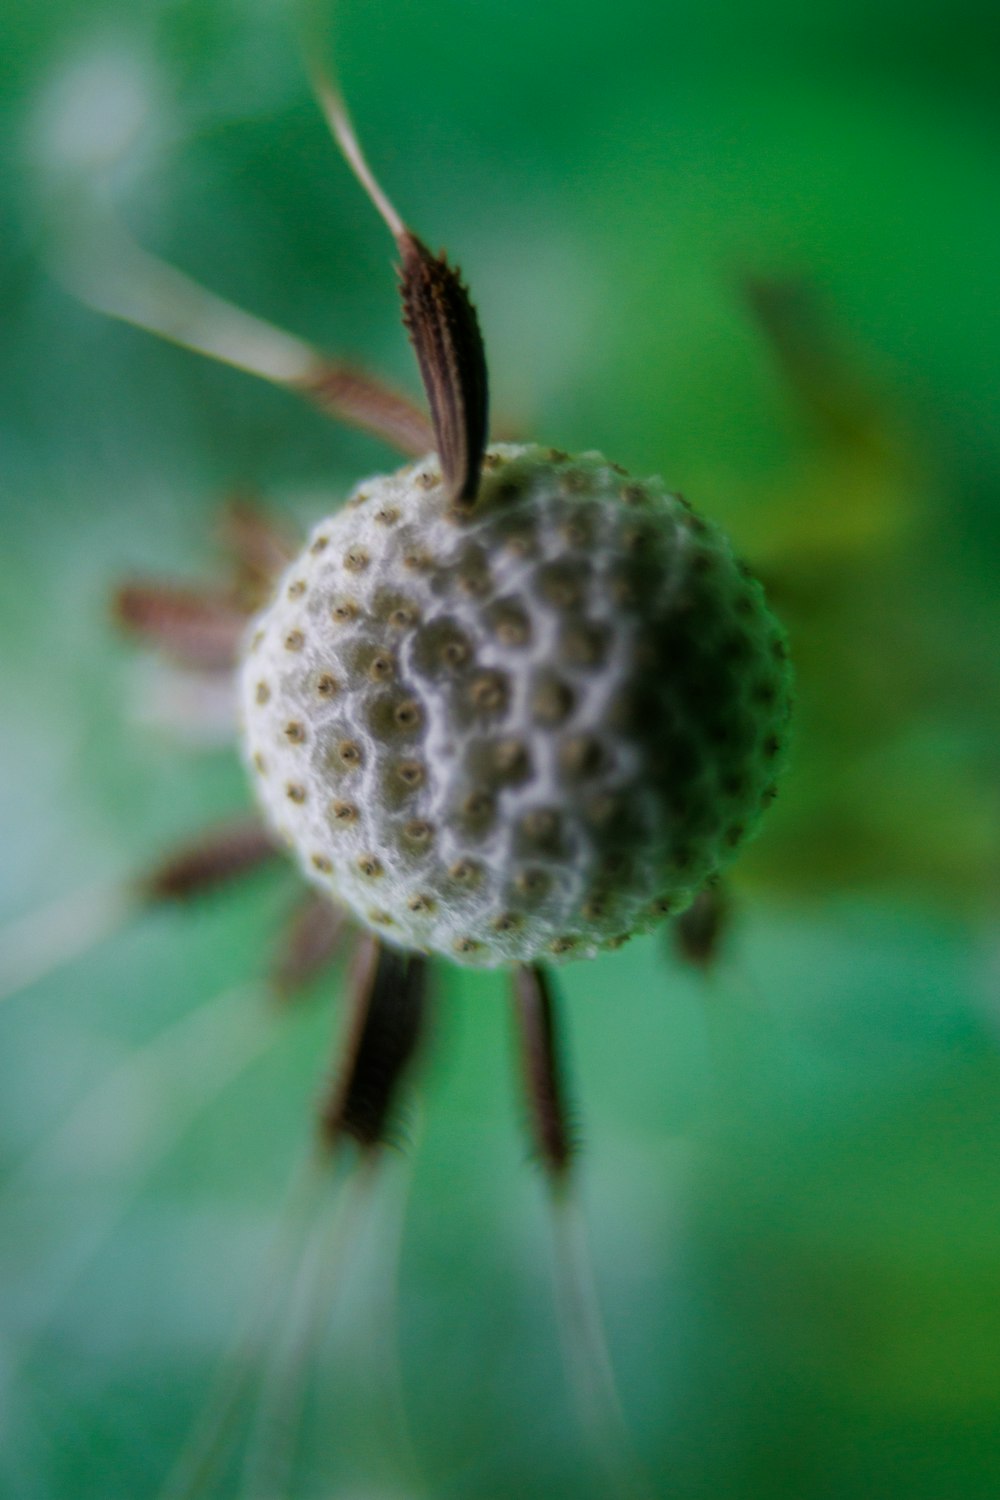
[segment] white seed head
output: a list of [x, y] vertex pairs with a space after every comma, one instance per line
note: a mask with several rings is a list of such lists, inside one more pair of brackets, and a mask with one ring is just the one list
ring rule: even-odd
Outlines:
[[595, 453], [572, 458], [534, 446], [490, 448], [475, 506], [457, 510], [448, 504], [434, 457], [361, 484], [340, 512], [319, 524], [247, 635], [240, 682], [246, 753], [266, 819], [294, 851], [307, 877], [390, 942], [478, 965], [591, 955], [683, 908], [748, 834], [770, 796], [785, 737], [790, 685], [783, 634], [725, 538], [655, 479], [637, 483]]

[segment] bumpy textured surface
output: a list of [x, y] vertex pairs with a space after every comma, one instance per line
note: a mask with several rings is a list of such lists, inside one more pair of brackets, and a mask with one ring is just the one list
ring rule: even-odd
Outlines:
[[789, 681], [784, 636], [725, 538], [656, 480], [637, 483], [595, 453], [572, 458], [546, 449], [505, 446], [490, 449], [476, 506], [459, 513], [447, 507], [434, 457], [361, 485], [342, 511], [322, 522], [248, 635], [241, 690], [247, 754], [264, 814], [297, 854], [307, 876], [392, 942], [479, 964], [592, 954], [681, 909], [745, 838], [772, 793], [788, 717]]

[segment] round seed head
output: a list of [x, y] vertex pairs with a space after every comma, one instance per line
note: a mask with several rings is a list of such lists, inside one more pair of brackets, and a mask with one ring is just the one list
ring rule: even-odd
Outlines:
[[305, 875], [392, 943], [478, 965], [590, 956], [679, 911], [746, 839], [772, 796], [787, 736], [791, 680], [784, 637], [755, 582], [721, 533], [655, 479], [637, 483], [594, 453], [571, 459], [550, 449], [499, 445], [488, 450], [479, 497], [459, 512], [450, 506], [431, 459], [364, 483], [340, 512], [324, 520], [248, 632], [241, 687], [246, 755], [265, 816], [297, 853]]

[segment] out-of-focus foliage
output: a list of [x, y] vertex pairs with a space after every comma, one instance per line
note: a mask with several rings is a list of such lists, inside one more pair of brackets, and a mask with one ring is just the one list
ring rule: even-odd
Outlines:
[[[707, 991], [650, 940], [565, 974], [586, 1149], [585, 1190], [598, 1280], [634, 1437], [663, 1494], [693, 1500], [882, 1496], [993, 1500], [1000, 1486], [1000, 1063], [997, 1056], [997, 567], [1000, 560], [997, 21], [989, 4], [648, 4], [338, 0], [336, 52], [371, 157], [414, 227], [459, 258], [476, 295], [492, 360], [497, 426], [657, 472], [730, 529], [789, 625], [798, 677], [797, 747], [777, 804], [736, 875], [738, 919], [728, 959]], [[306, 88], [290, 16], [258, 0], [16, 4], [0, 14], [0, 119], [9, 157], [0, 178], [0, 660], [2, 911], [9, 917], [127, 867], [244, 799], [242, 772], [227, 753], [191, 753], [148, 723], [149, 669], [111, 636], [104, 601], [121, 572], [209, 572], [218, 505], [238, 488], [306, 521], [387, 455], [275, 392], [86, 312], [45, 271], [59, 200], [43, 170], [41, 103], [80, 57], [112, 59], [150, 93], [151, 118], [116, 186], [140, 238], [233, 299], [413, 387], [383, 230], [334, 154]], [[0, 1010], [0, 1491], [47, 1498], [156, 1494], [254, 1287], [328, 1057], [330, 981], [311, 1008], [265, 1017], [253, 993], [198, 1016], [214, 996], [259, 974], [291, 891], [275, 877], [192, 911], [148, 918]], [[414, 1146], [399, 1302], [403, 1377], [428, 1494], [554, 1496], [598, 1493], [560, 1374], [540, 1187], [525, 1163], [499, 982], [452, 972]], [[365, 1391], [363, 1305], [334, 1338], [313, 1388], [298, 1496], [387, 1495], [407, 1488]]]

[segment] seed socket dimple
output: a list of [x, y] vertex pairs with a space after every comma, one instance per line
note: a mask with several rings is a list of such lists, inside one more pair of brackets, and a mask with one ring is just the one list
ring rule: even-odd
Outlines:
[[298, 783], [286, 783], [286, 795], [289, 800], [297, 804], [301, 804], [305, 802], [307, 794], [305, 787]]
[[404, 837], [409, 843], [421, 847], [427, 846], [433, 837], [434, 829], [431, 823], [423, 819], [413, 819], [405, 824], [403, 830]]
[[290, 599], [300, 598], [305, 594], [307, 585], [304, 579], [299, 579], [294, 581], [288, 586], [287, 595]]
[[[582, 565], [565, 562], [556, 562], [541, 570], [538, 577], [538, 587], [540, 595], [557, 608], [566, 610], [578, 606], [582, 601], [585, 592], [586, 578]], [[586, 533], [578, 522], [563, 530], [572, 530], [576, 535], [571, 541], [581, 546], [586, 541]]]
[[399, 779], [409, 787], [414, 788], [422, 784], [425, 776], [425, 768], [419, 761], [411, 760], [405, 760], [398, 763], [396, 773]]
[[525, 839], [536, 846], [551, 849], [558, 843], [561, 821], [559, 813], [552, 808], [535, 808], [526, 813], [520, 821], [520, 831]]
[[482, 831], [493, 818], [495, 811], [495, 802], [490, 793], [481, 789], [477, 789], [469, 794], [463, 801], [461, 810], [467, 821], [468, 826], [477, 831]]
[[316, 681], [315, 689], [318, 696], [325, 699], [333, 697], [338, 690], [338, 683], [336, 678], [327, 671], [319, 675]]
[[507, 780], [521, 780], [530, 773], [530, 760], [527, 748], [522, 741], [516, 739], [500, 740], [494, 748], [493, 756], [496, 772]]
[[468, 885], [475, 883], [481, 874], [480, 868], [475, 862], [469, 859], [460, 859], [451, 866], [449, 870], [450, 877], [457, 882]]
[[394, 722], [402, 729], [408, 731], [415, 730], [421, 723], [421, 712], [419, 704], [414, 699], [405, 699], [395, 707], [393, 714]]
[[419, 617], [415, 606], [403, 605], [392, 610], [387, 619], [392, 628], [401, 629], [415, 625]]
[[565, 722], [572, 712], [575, 700], [572, 688], [560, 679], [551, 677], [541, 681], [536, 685], [532, 695], [532, 709], [534, 717], [539, 723], [552, 726]]
[[384, 872], [382, 864], [374, 854], [363, 854], [357, 858], [356, 863], [358, 870], [367, 878], [380, 878]]
[[286, 650], [296, 652], [302, 650], [305, 640], [304, 634], [301, 630], [295, 629], [287, 633], [284, 640], [284, 645]]
[[465, 664], [471, 654], [468, 642], [461, 638], [453, 637], [442, 644], [440, 653], [442, 662], [450, 668], [457, 668]]
[[569, 664], [586, 667], [600, 665], [606, 657], [608, 641], [608, 631], [606, 627], [596, 624], [581, 622], [567, 629], [562, 635], [561, 646], [563, 658]]
[[497, 638], [503, 645], [510, 647], [519, 647], [529, 644], [531, 636], [530, 620], [524, 609], [518, 604], [507, 602], [499, 605], [490, 612], [490, 621]]
[[609, 793], [602, 793], [590, 799], [585, 806], [585, 815], [590, 823], [597, 827], [605, 827], [621, 810], [621, 803], [619, 798]]
[[266, 682], [261, 681], [257, 684], [255, 692], [255, 700], [258, 705], [263, 705], [267, 703], [271, 696], [271, 690]]
[[340, 741], [337, 748], [340, 760], [346, 769], [355, 769], [361, 765], [363, 758], [362, 748], [353, 740], [344, 739]]
[[601, 770], [604, 763], [604, 754], [600, 741], [592, 736], [578, 735], [564, 740], [559, 750], [559, 760], [562, 770], [569, 776], [592, 776]]
[[358, 616], [358, 606], [355, 601], [348, 599], [341, 599], [331, 609], [331, 615], [335, 623], [346, 624]]
[[343, 559], [345, 569], [351, 572], [358, 573], [365, 571], [369, 565], [370, 560], [368, 553], [362, 548], [356, 547], [348, 550]]
[[410, 911], [416, 914], [432, 912], [435, 908], [435, 903], [433, 898], [427, 893], [418, 893], [407, 900], [407, 906]]
[[332, 862], [327, 856], [318, 853], [312, 855], [311, 862], [314, 868], [319, 872], [325, 874], [331, 874], [333, 869]]
[[539, 897], [548, 890], [550, 883], [550, 878], [547, 872], [537, 867], [525, 867], [514, 878], [514, 887], [521, 894], [530, 898]]
[[493, 918], [490, 924], [491, 928], [498, 933], [509, 932], [514, 930], [521, 925], [522, 919], [519, 913], [513, 912], [503, 912]]
[[484, 672], [474, 679], [470, 686], [470, 697], [475, 708], [484, 713], [498, 713], [505, 707], [507, 699], [507, 680], [500, 672]]
[[305, 726], [299, 721], [289, 721], [284, 728], [284, 734], [289, 743], [296, 744], [301, 744], [305, 742], [306, 736]]
[[368, 667], [368, 675], [374, 681], [385, 681], [392, 677], [394, 669], [392, 659], [387, 653], [381, 652], [373, 657]]
[[356, 821], [358, 817], [358, 808], [352, 803], [341, 800], [335, 800], [331, 805], [331, 812], [335, 821], [343, 825], [348, 825]]

